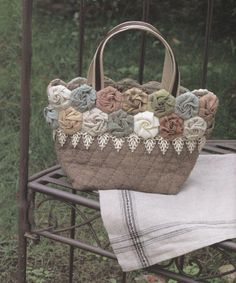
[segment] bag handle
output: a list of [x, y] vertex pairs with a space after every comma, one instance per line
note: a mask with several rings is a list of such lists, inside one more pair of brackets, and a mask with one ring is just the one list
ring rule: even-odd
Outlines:
[[[168, 81], [170, 81], [170, 74], [174, 73], [173, 72], [172, 68], [172, 64], [171, 58], [167, 48], [166, 50], [166, 54], [164, 66], [163, 70], [162, 83], [163, 88], [169, 89], [168, 86]], [[160, 33], [158, 30], [148, 23], [136, 21], [132, 21], [124, 23], [123, 23], [117, 26], [110, 31], [107, 36], [114, 33], [119, 30], [122, 31], [121, 27], [122, 28], [126, 28], [127, 26], [138, 25], [142, 27], [145, 26], [148, 28], [150, 28], [156, 32]], [[98, 52], [101, 47], [106, 39], [106, 37], [100, 44], [95, 54], [94, 59], [91, 64], [90, 67], [88, 75], [88, 81], [93, 83], [91, 84], [96, 85], [96, 81], [95, 83], [97, 72], [99, 72], [103, 73], [103, 68], [99, 71], [97, 67], [97, 71], [96, 73], [95, 66], [95, 58], [98, 58]], [[101, 86], [97, 86], [97, 90], [101, 88]], [[174, 94], [177, 91], [173, 91]]]
[[146, 31], [152, 34], [159, 39], [166, 48], [166, 53], [164, 65], [163, 72], [161, 87], [169, 91], [174, 95], [178, 94], [179, 76], [177, 64], [172, 50], [169, 45], [166, 41], [161, 35], [159, 31], [148, 23], [135, 21], [123, 23], [115, 27], [110, 31], [102, 42], [101, 42], [96, 51], [93, 59], [90, 65], [88, 73], [88, 83], [90, 83], [98, 90], [104, 87], [103, 60], [103, 53], [105, 46], [109, 39], [115, 35], [124, 31], [132, 29], [136, 29]]
[[[170, 54], [166, 48], [165, 50], [165, 57], [163, 67], [162, 79], [161, 86], [163, 85], [162, 89], [163, 88], [165, 88], [165, 81], [171, 80], [167, 77], [174, 71], [169, 67], [173, 65], [172, 64]], [[138, 21], [128, 21], [124, 23], [122, 23], [120, 24], [110, 30], [107, 35], [108, 35], [113, 32], [127, 26], [132, 25], [136, 25], [145, 26], [153, 30], [158, 33], [162, 36], [161, 32], [155, 27], [150, 24], [146, 22]], [[165, 78], [167, 78], [169, 79], [167, 79], [165, 80]]]
[[[137, 21], [127, 21], [129, 22], [122, 23], [111, 29], [107, 34], [107, 36], [119, 30], [124, 27], [132, 25], [138, 25], [145, 26], [152, 29], [157, 32], [161, 35], [161, 32], [156, 28], [150, 24], [145, 22]], [[173, 70], [170, 70], [171, 62], [171, 60], [169, 52], [168, 53], [166, 49], [165, 55], [165, 59], [164, 61], [163, 70], [162, 79], [168, 77], [169, 73], [172, 73]], [[89, 68], [88, 75], [88, 80], [92, 82], [93, 80], [92, 76], [93, 76], [92, 71], [94, 67], [95, 69], [94, 63], [95, 65], [95, 60], [92, 60], [92, 61]], [[104, 40], [99, 44], [99, 46], [94, 56], [95, 57], [99, 55], [96, 55], [99, 49], [99, 47], [103, 44]], [[164, 81], [163, 83], [162, 81], [162, 85], [165, 85]]]

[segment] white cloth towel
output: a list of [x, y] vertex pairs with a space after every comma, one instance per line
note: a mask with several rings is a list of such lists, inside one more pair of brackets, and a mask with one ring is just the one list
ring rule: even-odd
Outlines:
[[183, 186], [181, 192], [176, 195], [169, 195], [153, 194], [122, 190], [99, 191], [102, 218], [110, 240], [113, 249], [123, 270], [129, 271], [146, 267], [215, 243], [228, 239], [236, 238], [236, 154], [229, 154], [225, 155], [201, 155], [198, 160], [197, 163], [190, 176]]

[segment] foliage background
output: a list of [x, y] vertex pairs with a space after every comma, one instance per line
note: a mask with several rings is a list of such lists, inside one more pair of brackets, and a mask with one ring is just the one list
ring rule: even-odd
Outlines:
[[[56, 163], [50, 131], [45, 124], [42, 114], [42, 110], [47, 103], [45, 91], [48, 82], [57, 76], [67, 81], [77, 76], [78, 34], [78, 0], [35, 0], [34, 5], [33, 28], [32, 92], [31, 99], [30, 166], [30, 174]], [[12, 282], [3, 271], [8, 270], [9, 262], [13, 263], [15, 258], [17, 223], [17, 199], [19, 156], [19, 120], [21, 44], [21, 4], [19, 0], [0, 0], [0, 128], [0, 141], [1, 145], [0, 158], [1, 180], [0, 184], [0, 255], [2, 259], [0, 263], [0, 281]], [[210, 51], [207, 88], [213, 90], [220, 98], [220, 107], [217, 117], [213, 138], [232, 139], [236, 138], [236, 42], [236, 4], [234, 0], [214, 0], [214, 15]], [[171, 44], [176, 54], [180, 67], [182, 84], [190, 89], [199, 88], [201, 79], [201, 72], [206, 10], [206, 0], [193, 1], [185, 0], [169, 1], [151, 0], [150, 22], [159, 28]], [[86, 0], [86, 25], [83, 75], [86, 76], [86, 70], [99, 41], [109, 28], [125, 20], [141, 20], [142, 1], [140, 1], [120, 0]], [[137, 79], [140, 41], [140, 33], [127, 33], [115, 37], [108, 46], [105, 53], [105, 68], [107, 75], [116, 80], [128, 76]], [[145, 81], [160, 79], [163, 55], [163, 49], [157, 41], [148, 37], [145, 72]], [[2, 249], [1, 244], [6, 243]]]

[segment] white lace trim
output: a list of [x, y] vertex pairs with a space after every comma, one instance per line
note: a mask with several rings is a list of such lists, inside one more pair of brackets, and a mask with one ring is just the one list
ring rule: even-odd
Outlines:
[[[93, 143], [96, 140], [99, 147], [102, 151], [106, 147], [110, 140], [112, 141], [115, 150], [118, 152], [121, 150], [125, 142], [127, 142], [131, 152], [134, 152], [138, 146], [141, 142], [144, 144], [146, 151], [150, 154], [157, 145], [163, 155], [166, 153], [171, 143], [177, 154], [180, 155], [185, 145], [190, 153], [194, 153], [193, 152], [197, 146], [198, 151], [200, 152], [206, 142], [206, 137], [199, 138], [198, 140], [189, 140], [183, 137], [177, 138], [171, 141], [165, 139], [159, 136], [152, 139], [143, 140], [134, 133], [130, 134], [128, 137], [118, 138], [107, 133], [96, 137], [92, 137], [92, 136], [85, 132], [78, 132], [70, 136], [71, 143], [75, 149], [77, 147], [81, 140], [85, 148], [88, 149]], [[56, 136], [59, 144], [63, 147], [67, 140], [69, 136], [64, 133], [61, 129], [56, 129], [53, 134], [55, 140]]]

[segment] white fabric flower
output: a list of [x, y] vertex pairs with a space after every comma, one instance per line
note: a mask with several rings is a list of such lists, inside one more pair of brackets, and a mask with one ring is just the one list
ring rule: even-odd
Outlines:
[[62, 85], [58, 85], [54, 86], [48, 87], [47, 91], [48, 95], [49, 104], [58, 110], [66, 109], [66, 108], [70, 107], [71, 103], [70, 97], [71, 95], [71, 91], [64, 86]]
[[138, 136], [143, 138], [146, 139], [154, 138], [158, 133], [159, 131], [159, 124], [160, 126], [159, 119], [156, 117], [155, 117], [153, 112], [146, 111], [144, 112], [139, 113], [135, 115], [134, 116], [134, 131]]
[[187, 139], [191, 140], [195, 140], [204, 136], [205, 133], [207, 128], [207, 124], [205, 120], [202, 118], [198, 116], [197, 116], [195, 117], [194, 117], [184, 121], [184, 130], [183, 134]]
[[92, 136], [97, 136], [102, 134], [107, 131], [108, 118], [108, 114], [103, 112], [99, 109], [97, 108], [93, 108], [92, 110], [84, 112], [83, 115], [83, 121], [82, 130], [86, 132]]

